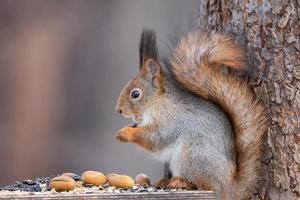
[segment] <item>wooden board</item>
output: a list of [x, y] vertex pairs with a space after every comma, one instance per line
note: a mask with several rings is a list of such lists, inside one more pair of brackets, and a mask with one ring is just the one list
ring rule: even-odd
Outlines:
[[69, 200], [73, 199], [80, 200], [105, 199], [103, 200], [110, 199], [141, 199], [145, 200], [164, 199], [174, 200], [178, 199], [191, 200], [189, 199], [211, 200], [216, 199], [215, 195], [213, 192], [207, 191], [187, 191], [183, 192], [161, 192], [139, 193], [113, 193], [91, 194], [76, 194], [42, 195], [32, 195], [4, 196], [0, 196], [0, 199], [6, 199], [10, 200], [10, 199], [33, 200], [52, 200], [56, 199], [65, 200]]

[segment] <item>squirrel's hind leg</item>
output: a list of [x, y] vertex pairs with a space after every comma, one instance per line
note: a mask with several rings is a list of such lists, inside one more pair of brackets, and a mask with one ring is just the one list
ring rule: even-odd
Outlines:
[[157, 182], [154, 184], [155, 188], [159, 188], [162, 189], [167, 187], [171, 180], [172, 179], [163, 178], [161, 179]]
[[186, 179], [187, 178], [176, 176], [178, 177], [171, 178], [173, 179], [168, 179], [164, 178], [160, 180], [156, 183], [155, 184], [155, 188], [165, 188], [178, 189], [195, 190], [197, 189], [197, 186], [191, 182]]
[[167, 186], [168, 188], [181, 189], [193, 190], [197, 190], [197, 186], [191, 182], [186, 179], [187, 178], [177, 176], [172, 178]]

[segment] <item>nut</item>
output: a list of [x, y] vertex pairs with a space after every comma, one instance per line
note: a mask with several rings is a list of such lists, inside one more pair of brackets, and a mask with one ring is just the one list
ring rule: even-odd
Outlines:
[[134, 180], [130, 177], [126, 175], [112, 175], [114, 176], [110, 176], [108, 180], [110, 185], [113, 186], [115, 186], [117, 188], [132, 188], [132, 187], [134, 184]]
[[77, 175], [75, 174], [70, 172], [66, 172], [66, 173], [61, 174], [61, 176], [67, 176], [71, 178], [73, 178], [71, 177]]
[[107, 174], [106, 177], [107, 181], [109, 181], [109, 179], [115, 176], [119, 176], [119, 174], [111, 173], [109, 174]]
[[54, 178], [50, 181], [50, 187], [55, 189], [55, 191], [60, 192], [65, 191], [69, 191], [74, 189], [76, 185], [76, 184], [75, 180], [69, 177], [65, 176], [58, 176]]
[[61, 176], [66, 176], [72, 178], [76, 181], [80, 180], [80, 176], [79, 176], [76, 174], [69, 172], [61, 174]]
[[99, 186], [105, 183], [106, 182], [106, 178], [104, 174], [100, 172], [96, 171], [84, 171], [86, 172], [82, 173], [81, 178], [82, 181], [88, 184], [92, 184], [98, 186]]
[[135, 182], [140, 185], [145, 185], [150, 186], [150, 181], [149, 177], [145, 174], [143, 173], [138, 174], [135, 178]]

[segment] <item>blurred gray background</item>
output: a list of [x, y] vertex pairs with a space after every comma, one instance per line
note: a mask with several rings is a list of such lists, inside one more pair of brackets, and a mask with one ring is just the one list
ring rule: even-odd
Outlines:
[[115, 132], [132, 121], [122, 118], [115, 110], [115, 104], [120, 91], [129, 79], [138, 72], [138, 46], [140, 34], [144, 27], [154, 28], [158, 34], [158, 41], [162, 44], [167, 41], [168, 34], [172, 33], [176, 26], [186, 21], [189, 17], [197, 15], [199, 11], [199, 0], [66, 0], [62, 1], [56, 0], [47, 1], [43, 0], [0, 0], [0, 150], [0, 186], [19, 180], [52, 175], [64, 172], [74, 172], [79, 174], [85, 170], [98, 170], [104, 173], [115, 173], [126, 174], [134, 177], [138, 173], [143, 172], [149, 175], [151, 180], [155, 181], [163, 176], [163, 164], [153, 158], [148, 154], [135, 145], [120, 143], [114, 140]]

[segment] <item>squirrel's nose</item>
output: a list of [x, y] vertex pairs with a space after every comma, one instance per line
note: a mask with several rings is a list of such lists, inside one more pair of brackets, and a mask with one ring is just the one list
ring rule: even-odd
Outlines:
[[115, 109], [118, 113], [122, 114], [122, 110], [120, 105], [118, 103], [115, 108]]
[[122, 109], [116, 108], [116, 111], [121, 114], [122, 114]]

